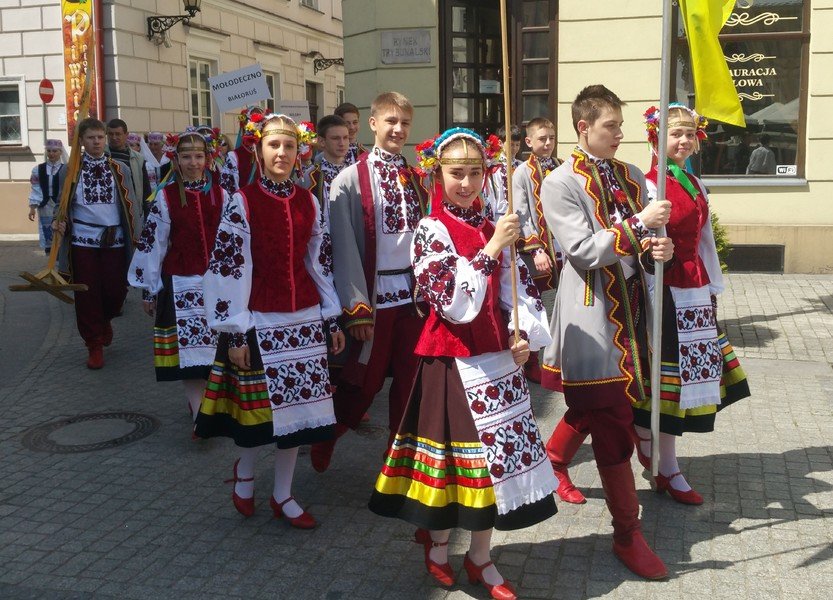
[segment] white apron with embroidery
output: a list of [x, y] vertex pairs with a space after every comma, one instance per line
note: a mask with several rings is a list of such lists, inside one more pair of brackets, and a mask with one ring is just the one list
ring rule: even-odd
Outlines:
[[275, 436], [284, 436], [306, 428], [315, 428], [335, 424], [335, 419], [327, 361], [326, 335], [319, 305], [291, 313], [264, 313], [253, 311], [257, 341], [263, 364], [268, 392], [272, 407], [273, 430]]
[[173, 296], [178, 340], [179, 367], [183, 368], [195, 366], [204, 366], [213, 364], [216, 351], [217, 339], [217, 333], [209, 327], [205, 315], [202, 276], [176, 276], [172, 277]]
[[708, 405], [720, 405], [720, 382], [723, 364], [721, 352], [717, 337], [716, 320], [708, 285], [698, 288], [680, 288], [669, 286], [675, 304], [676, 324], [678, 335], [679, 369], [681, 388], [679, 405], [681, 409], [690, 409]]
[[515, 364], [510, 351], [499, 351], [476, 356], [455, 359], [465, 390], [467, 402], [482, 444], [495, 494], [498, 514], [504, 515], [525, 505], [534, 503], [553, 493], [558, 485], [541, 439], [540, 433], [532, 411], [528, 386], [522, 368]]

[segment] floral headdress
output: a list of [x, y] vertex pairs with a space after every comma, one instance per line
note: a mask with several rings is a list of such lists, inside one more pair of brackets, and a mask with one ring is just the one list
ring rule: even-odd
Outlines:
[[[249, 144], [257, 144], [264, 136], [278, 134], [288, 135], [296, 138], [298, 142], [298, 155], [302, 157], [310, 154], [317, 135], [313, 124], [305, 120], [297, 125], [292, 118], [284, 114], [270, 113], [266, 114], [254, 113], [245, 126], [243, 137], [245, 142]], [[265, 127], [271, 122], [279, 119], [284, 122], [288, 127], [271, 126]]]
[[[188, 126], [185, 131], [179, 134], [167, 134], [165, 142], [164, 151], [170, 160], [175, 160], [178, 151], [201, 150], [206, 150], [208, 160], [212, 161], [219, 151], [219, 138], [220, 132], [219, 128], [200, 127]], [[204, 142], [205, 147], [192, 145], [188, 145], [178, 149], [179, 143], [187, 137], [198, 138]]]
[[239, 113], [238, 118], [239, 126], [241, 130], [244, 129], [248, 121], [256, 114], [263, 114], [263, 109], [259, 106], [247, 106]]
[[482, 157], [482, 161], [489, 168], [499, 161], [502, 150], [502, 146], [499, 139], [495, 135], [490, 135], [486, 142], [475, 132], [468, 128], [450, 128], [443, 133], [426, 140], [415, 147], [418, 165], [417, 172], [423, 177], [431, 175], [443, 164], [468, 164], [473, 160], [480, 164], [481, 160], [467, 158], [442, 160], [442, 151], [450, 142], [457, 139], [472, 142], [479, 151]]
[[[669, 110], [674, 109], [678, 109], [688, 113], [691, 117], [691, 121], [670, 121], [668, 126], [678, 126], [683, 125], [696, 128], [697, 144], [696, 151], [699, 151], [699, 141], [708, 138], [705, 130], [708, 124], [708, 120], [692, 109], [683, 104], [676, 102], [669, 103]], [[644, 112], [645, 122], [648, 140], [655, 154], [658, 144], [658, 139], [660, 111], [656, 106], [652, 106]]]

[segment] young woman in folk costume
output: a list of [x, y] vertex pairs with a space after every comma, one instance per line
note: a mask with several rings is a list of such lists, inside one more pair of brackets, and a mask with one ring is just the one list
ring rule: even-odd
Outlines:
[[208, 325], [204, 309], [202, 277], [206, 270], [218, 227], [222, 207], [228, 196], [220, 186], [218, 173], [210, 168], [215, 146], [213, 138], [206, 138], [195, 130], [168, 137], [168, 154], [174, 169], [172, 180], [159, 192], [150, 208], [140, 239], [128, 270], [128, 283], [143, 290], [143, 308], [148, 315], [155, 316], [154, 333], [154, 360], [157, 381], [183, 381], [191, 417], [196, 416], [202, 400], [204, 387], [216, 349], [217, 335]]
[[[514, 590], [490, 561], [492, 529], [509, 530], [532, 526], [557, 512], [552, 493], [557, 486], [531, 409], [529, 392], [521, 365], [527, 360], [531, 351], [550, 343], [546, 316], [530, 279], [522, 280], [517, 265], [510, 264], [508, 247], [520, 237], [518, 215], [508, 214], [493, 224], [483, 216], [479, 206], [487, 164], [493, 161], [481, 138], [470, 130], [455, 128], [420, 146], [420, 165], [425, 172], [436, 175], [431, 214], [419, 222], [412, 245], [412, 263], [419, 290], [431, 309], [415, 352], [420, 358], [420, 366], [406, 411], [378, 478], [369, 505], [374, 513], [406, 520], [418, 526], [416, 541], [424, 545], [426, 570], [443, 585], [451, 585], [456, 577], [448, 561], [447, 546], [452, 527], [471, 530], [471, 545], [463, 563], [471, 583], [482, 582], [494, 598], [515, 598]], [[515, 343], [513, 336], [511, 278], [518, 280], [521, 341]]]
[[[666, 195], [672, 206], [666, 234], [675, 242], [675, 260], [666, 270], [664, 276], [662, 327], [660, 445], [659, 474], [656, 478], [656, 492], [667, 491], [675, 501], [685, 504], [702, 504], [703, 499], [688, 483], [680, 471], [675, 448], [676, 438], [686, 432], [713, 432], [716, 411], [750, 394], [745, 375], [726, 337], [717, 324], [717, 295], [723, 291], [724, 283], [709, 216], [708, 197], [705, 187], [699, 179], [685, 171], [687, 158], [699, 151], [699, 140], [705, 138], [706, 119], [682, 104], [672, 103], [669, 112], [667, 151], [668, 159]], [[650, 470], [650, 399], [634, 405], [634, 418], [639, 461]], [[656, 164], [659, 124], [659, 109], [651, 106], [645, 114], [648, 137], [654, 155], [653, 168], [645, 175], [649, 196], [656, 196], [658, 172]]]
[[338, 353], [344, 349], [344, 336], [335, 321], [341, 310], [331, 274], [325, 272], [320, 260], [324, 230], [319, 217], [319, 203], [311, 193], [293, 183], [291, 177], [298, 158], [301, 134], [294, 121], [283, 115], [266, 114], [259, 123], [248, 125], [247, 132], [259, 155], [263, 176], [243, 187], [226, 202], [204, 282], [208, 322], [220, 333], [217, 352], [196, 424], [197, 436], [230, 436], [240, 448], [240, 456], [234, 466], [232, 498], [236, 509], [246, 517], [254, 513], [253, 482], [257, 452], [264, 445], [276, 445], [274, 489], [270, 503], [276, 518], [286, 517], [292, 526], [307, 529], [315, 527], [316, 521], [291, 496], [291, 485], [299, 446], [331, 439], [335, 420], [327, 364], [327, 338], [331, 339], [331, 351]]

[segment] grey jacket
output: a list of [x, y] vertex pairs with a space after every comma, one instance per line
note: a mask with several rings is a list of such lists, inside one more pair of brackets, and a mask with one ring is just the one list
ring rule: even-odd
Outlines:
[[[567, 405], [588, 409], [601, 408], [627, 400], [635, 403], [645, 397], [643, 378], [647, 377], [642, 361], [645, 357], [644, 330], [644, 288], [641, 270], [637, 267], [638, 275], [626, 280], [620, 260], [626, 257], [639, 258], [641, 253], [640, 237], [646, 233], [635, 217], [612, 225], [597, 169], [580, 151], [574, 151], [573, 155], [544, 180], [542, 194], [546, 221], [566, 257], [550, 322], [553, 343], [545, 349], [543, 385], [551, 389], [563, 389]], [[645, 177], [636, 166], [612, 160], [617, 179], [628, 194], [632, 212], [636, 214], [647, 200]]]

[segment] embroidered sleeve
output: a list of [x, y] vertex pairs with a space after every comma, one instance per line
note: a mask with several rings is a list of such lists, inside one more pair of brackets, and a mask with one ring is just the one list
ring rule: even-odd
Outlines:
[[233, 195], [239, 187], [238, 183], [239, 177], [239, 173], [237, 165], [234, 159], [235, 154], [230, 151], [226, 157], [225, 162], [221, 171], [220, 180], [220, 185], [227, 191], [229, 195]]
[[326, 320], [339, 316], [341, 312], [341, 305], [336, 291], [332, 273], [332, 257], [331, 240], [327, 225], [321, 222], [319, 203], [315, 196], [309, 195], [315, 211], [315, 216], [312, 226], [312, 230], [305, 257], [305, 265], [319, 293], [322, 318]]
[[240, 348], [244, 347], [248, 345], [246, 333], [231, 333], [229, 336], [229, 346], [232, 348]]
[[31, 173], [30, 180], [31, 187], [28, 202], [29, 206], [39, 206], [43, 199], [42, 189], [40, 186], [38, 167], [36, 166]]
[[501, 262], [501, 271], [500, 308], [509, 313], [507, 318], [508, 332], [511, 336], [514, 332], [514, 324], [511, 312], [513, 308], [511, 276], [516, 278], [518, 294], [518, 312], [520, 333], [521, 337], [529, 342], [530, 349], [534, 351], [551, 344], [551, 340], [547, 315], [539, 293], [526, 266], [521, 258], [517, 257], [513, 269], [509, 251], [504, 249]]
[[337, 317], [331, 317], [326, 319], [325, 320], [325, 325], [327, 329], [331, 335], [335, 334], [341, 331], [338, 321]]
[[251, 235], [244, 206], [243, 198], [238, 192], [224, 202], [221, 219], [207, 269], [203, 279], [206, 316], [210, 326], [220, 332], [243, 334], [255, 325], [248, 306], [251, 291], [252, 277]]
[[480, 251], [471, 261], [457, 254], [446, 228], [434, 219], [427, 218], [420, 221], [413, 239], [411, 251], [411, 259], [418, 287], [423, 297], [434, 309], [437, 313], [452, 323], [467, 323], [473, 320], [479, 312], [488, 289], [489, 277], [498, 266], [498, 262]]
[[151, 206], [128, 270], [128, 283], [132, 286], [146, 290], [153, 295], [157, 294], [163, 287], [162, 276], [162, 265], [168, 249], [171, 222], [167, 207], [167, 200], [163, 189]]
[[156, 295], [150, 292], [146, 289], [142, 289], [142, 300], [146, 302], [154, 302], [156, 299]]

